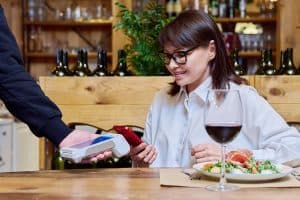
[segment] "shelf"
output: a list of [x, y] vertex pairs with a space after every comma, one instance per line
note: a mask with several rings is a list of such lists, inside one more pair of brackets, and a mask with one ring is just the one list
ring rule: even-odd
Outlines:
[[[240, 57], [259, 57], [261, 56], [261, 52], [259, 51], [240, 51], [239, 54]], [[273, 57], [277, 56], [276, 55], [276, 51], [273, 50], [272, 53]]]
[[[26, 55], [28, 58], [33, 59], [55, 59], [56, 57], [55, 53], [51, 53], [35, 52], [27, 52]], [[97, 54], [96, 52], [89, 52], [88, 55], [89, 58], [96, 58]], [[69, 54], [69, 58], [71, 59], [75, 59], [77, 56], [77, 54]], [[107, 54], [108, 57], [111, 57], [113, 53], [109, 52]]]
[[39, 21], [25, 21], [24, 24], [30, 26], [34, 25], [35, 26], [39, 26], [48, 27], [46, 26], [53, 27], [68, 27], [85, 26], [90, 27], [107, 26], [111, 26], [113, 22], [112, 20], [104, 20], [100, 19], [102, 20], [97, 20], [79, 21], [74, 21], [64, 20], [58, 21], [60, 20]]
[[239, 56], [244, 57], [259, 57], [261, 54], [261, 52], [257, 51], [240, 51], [239, 54]]
[[274, 17], [270, 18], [262, 17], [251, 17], [249, 18], [214, 18], [214, 21], [217, 23], [230, 23], [245, 22], [262, 23], [274, 23], [276, 22], [276, 18]]
[[[27, 52], [26, 55], [28, 58], [33, 59], [55, 59], [55, 53], [51, 53], [35, 52]], [[239, 54], [239, 56], [244, 57], [258, 57], [262, 54], [261, 53], [260, 51], [240, 51]], [[91, 58], [95, 58], [97, 55], [97, 53], [95, 52], [89, 52], [88, 56]], [[76, 58], [77, 56], [77, 54], [69, 54], [69, 58]], [[107, 56], [110, 57], [112, 56], [112, 52], [108, 52]], [[273, 52], [274, 55], [277, 52]]]

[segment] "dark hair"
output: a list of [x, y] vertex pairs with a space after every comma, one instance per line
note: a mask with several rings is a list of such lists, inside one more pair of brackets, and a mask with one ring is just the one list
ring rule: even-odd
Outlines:
[[[205, 13], [199, 10], [189, 10], [183, 12], [175, 19], [170, 23], [165, 26], [160, 33], [159, 38], [159, 42], [162, 49], [167, 45], [174, 46], [172, 47], [178, 48], [205, 47], [205, 48], [209, 46], [210, 41], [214, 40], [215, 44], [216, 54], [214, 59], [209, 62], [210, 70], [210, 74], [212, 77], [212, 87], [215, 89], [224, 89], [229, 83], [230, 80], [238, 84], [247, 83], [246, 80], [238, 76], [234, 73], [234, 69], [230, 62], [229, 56], [227, 54], [224, 41], [221, 33], [215, 22]], [[179, 92], [180, 88], [174, 81], [170, 90], [169, 94], [173, 96]]]

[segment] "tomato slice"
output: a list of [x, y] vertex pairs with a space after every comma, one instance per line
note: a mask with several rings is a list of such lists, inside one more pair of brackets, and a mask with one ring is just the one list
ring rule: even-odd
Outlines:
[[234, 153], [234, 155], [233, 153], [229, 159], [232, 161], [241, 162], [239, 163], [244, 163], [250, 159], [244, 154], [242, 153]]

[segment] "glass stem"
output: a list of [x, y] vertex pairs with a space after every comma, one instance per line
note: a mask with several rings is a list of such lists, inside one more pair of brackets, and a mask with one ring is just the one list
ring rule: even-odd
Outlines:
[[222, 153], [221, 151], [221, 172], [220, 183], [220, 187], [222, 187], [226, 184], [225, 169], [225, 157], [226, 147], [223, 143], [221, 146]]

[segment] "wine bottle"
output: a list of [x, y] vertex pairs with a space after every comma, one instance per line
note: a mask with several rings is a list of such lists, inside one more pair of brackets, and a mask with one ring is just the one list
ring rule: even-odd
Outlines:
[[62, 49], [57, 49], [56, 56], [56, 66], [52, 72], [52, 73], [54, 76], [58, 76], [61, 77], [66, 75], [65, 70], [64, 70], [62, 61], [63, 51]]
[[107, 52], [103, 49], [99, 49], [97, 53], [97, 66], [94, 72], [94, 75], [99, 76], [106, 76], [107, 74]]
[[173, 12], [174, 7], [173, 4], [173, 0], [167, 0], [166, 5], [166, 12], [169, 17], [172, 17], [174, 14], [174, 10]]
[[246, 74], [246, 70], [239, 64], [239, 60], [237, 59], [239, 59], [238, 54], [239, 52], [237, 48], [234, 48], [233, 52], [232, 50], [232, 59], [235, 73], [237, 74], [235, 75], [240, 75], [238, 76], [244, 75]]
[[217, 4], [219, 4], [218, 0], [211, 0], [210, 3], [210, 12], [211, 16], [216, 17], [220, 16], [219, 15], [219, 9], [218, 11], [219, 5]]
[[268, 49], [266, 52], [266, 66], [264, 72], [265, 70], [265, 75], [276, 75], [277, 73], [277, 71], [275, 67], [274, 66], [273, 62], [272, 49]]
[[288, 75], [295, 75], [297, 74], [297, 70], [294, 64], [293, 59], [293, 48], [287, 48], [286, 53], [286, 67], [285, 74]]
[[82, 76], [87, 76], [85, 71], [83, 67], [82, 55], [83, 53], [82, 49], [79, 49], [77, 53], [77, 63], [74, 70], [74, 75], [77, 76], [84, 77]]
[[52, 169], [59, 170], [63, 170], [65, 167], [65, 163], [61, 156], [60, 157], [60, 153], [58, 149], [56, 149], [55, 152], [52, 162]]
[[285, 51], [281, 51], [280, 54], [280, 65], [278, 70], [278, 74], [281, 75], [286, 73], [286, 53]]
[[261, 50], [261, 56], [258, 68], [256, 72], [254, 73], [257, 75], [264, 75], [266, 66], [267, 65], [266, 60], [266, 55], [267, 51], [265, 50]]
[[127, 72], [127, 66], [126, 57], [126, 53], [124, 49], [120, 49], [119, 51], [118, 49], [118, 61], [115, 71], [114, 70], [114, 75], [119, 76], [124, 76], [128, 75]]
[[173, 13], [174, 11], [173, 15], [175, 16], [177, 16], [182, 12], [182, 8], [181, 1], [180, 0], [175, 0], [173, 4]]
[[72, 76], [73, 74], [71, 70], [69, 68], [68, 56], [68, 52], [67, 50], [63, 50], [62, 59], [63, 68], [66, 74], [66, 76]]
[[92, 74], [91, 70], [89, 69], [88, 62], [88, 53], [86, 49], [83, 49], [82, 52], [82, 56], [83, 68], [85, 72], [85, 73], [87, 76], [91, 76]]

